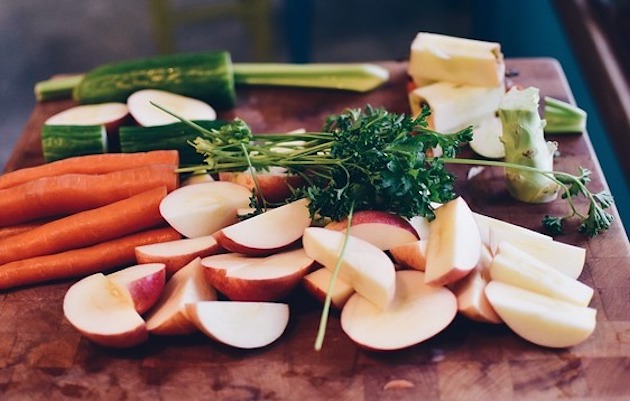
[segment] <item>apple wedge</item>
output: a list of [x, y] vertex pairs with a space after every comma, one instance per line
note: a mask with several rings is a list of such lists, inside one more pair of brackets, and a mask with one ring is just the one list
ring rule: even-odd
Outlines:
[[595, 291], [587, 285], [560, 272], [542, 261], [504, 241], [500, 243], [498, 251], [491, 264], [489, 272], [492, 280], [510, 284], [534, 292], [581, 306], [585, 306], [589, 304]]
[[109, 279], [128, 291], [129, 295], [133, 302], [136, 310], [139, 314], [143, 314], [153, 306], [159, 298], [165, 286], [165, 265], [162, 263], [144, 263], [131, 266], [107, 275]]
[[187, 304], [187, 314], [197, 327], [201, 331], [211, 338], [219, 342], [236, 348], [249, 349], [262, 348], [274, 342], [284, 333], [289, 321], [289, 305], [280, 303], [259, 302], [210, 301]]
[[[362, 210], [354, 213], [351, 222], [350, 233], [355, 237], [360, 238], [373, 244], [382, 250], [388, 250], [393, 247], [416, 241], [420, 238], [414, 227], [405, 219], [397, 215], [385, 211], [375, 210]], [[346, 219], [339, 221], [334, 221], [326, 225], [326, 228], [339, 231], [345, 232], [348, 224]]]
[[75, 329], [92, 342], [106, 347], [119, 348], [131, 347], [145, 342], [148, 338], [148, 333], [145, 322], [137, 311], [128, 291], [100, 272], [86, 277], [75, 283], [69, 288], [64, 297], [63, 304], [64, 316]]
[[181, 120], [164, 111], [155, 106], [155, 104], [183, 118], [190, 120], [216, 120], [216, 111], [208, 104], [200, 100], [161, 90], [153, 89], [145, 89], [132, 93], [127, 100], [127, 106], [131, 115], [138, 124], [144, 126], [160, 126], [175, 123]]
[[291, 197], [293, 190], [303, 185], [304, 181], [301, 176], [294, 174], [289, 174], [286, 168], [277, 167], [270, 167], [268, 171], [258, 171], [255, 175], [255, 180], [250, 170], [239, 172], [219, 172], [219, 180], [236, 183], [245, 187], [252, 191], [256, 190], [256, 181], [260, 192], [259, 197], [271, 203], [280, 203]]
[[426, 257], [428, 242], [428, 240], [417, 240], [412, 242], [402, 244], [391, 248], [389, 252], [394, 261], [402, 267], [409, 268], [421, 271], [424, 271], [426, 266]]
[[138, 263], [164, 263], [167, 277], [171, 276], [181, 268], [196, 258], [201, 256], [201, 258], [215, 254], [222, 250], [215, 239], [212, 235], [200, 236], [202, 237], [187, 238], [159, 243], [143, 245], [135, 248], [135, 255]]
[[75, 106], [60, 112], [46, 119], [44, 125], [59, 125], [80, 126], [101, 125], [105, 126], [107, 132], [111, 135], [117, 132], [118, 128], [129, 119], [130, 114], [127, 105], [123, 103], [113, 102], [84, 105]]
[[467, 275], [477, 264], [480, 258], [482, 242], [478, 226], [471, 210], [463, 198], [458, 197], [435, 209], [435, 219], [431, 222], [426, 257], [425, 278], [428, 284], [439, 285], [445, 285], [453, 283]]
[[462, 279], [452, 285], [450, 288], [457, 297], [458, 310], [460, 314], [474, 321], [497, 324], [502, 323], [501, 319], [496, 313], [488, 301], [484, 291], [486, 286], [490, 280], [490, 276], [489, 269], [493, 259], [490, 251], [486, 246], [482, 246], [481, 256], [479, 262], [472, 272]]
[[596, 325], [596, 309], [576, 305], [516, 287], [508, 284], [495, 281], [491, 281], [485, 288], [485, 292], [491, 305], [508, 327], [521, 337], [528, 341], [541, 346], [556, 348], [564, 348], [576, 345], [586, 340], [594, 332]]
[[485, 215], [473, 212], [474, 217], [479, 229], [482, 242], [489, 247], [492, 252], [495, 253], [498, 242], [502, 240], [523, 239], [531, 239], [539, 241], [553, 241], [552, 237], [527, 228]]
[[[302, 283], [306, 291], [312, 295], [323, 304], [325, 301], [333, 274], [331, 271], [325, 268], [320, 268], [304, 276]], [[331, 292], [331, 305], [340, 310], [355, 291], [352, 286], [337, 277]]]
[[348, 235], [348, 240], [345, 249], [341, 250], [347, 234], [341, 232], [319, 227], [310, 227], [304, 230], [304, 235], [302, 240], [304, 249], [308, 255], [329, 270], [334, 271], [338, 260], [341, 258], [338, 276], [356, 291], [372, 302], [379, 308], [384, 310], [388, 307], [394, 297], [396, 281], [395, 270], [393, 263], [386, 253], [367, 241]]
[[304, 231], [311, 223], [310, 213], [308, 207], [308, 200], [304, 198], [267, 211], [263, 213], [219, 230], [215, 235], [217, 242], [224, 248], [232, 252], [256, 256], [265, 256], [286, 249], [295, 243], [301, 238]]
[[434, 336], [446, 328], [455, 318], [457, 310], [457, 302], [453, 293], [445, 287], [425, 285], [425, 273], [412, 270], [396, 271], [396, 295], [390, 306], [384, 310], [377, 307], [360, 294], [356, 293], [348, 300], [341, 313], [341, 325], [343, 330], [354, 342], [363, 347], [374, 350], [396, 350], [406, 348], [422, 342]]
[[253, 257], [232, 253], [210, 256], [202, 259], [201, 263], [205, 268], [204, 272], [207, 282], [228, 298], [237, 301], [278, 301], [290, 294], [300, 283], [302, 279], [310, 270], [314, 262], [302, 248], [272, 254], [265, 257]]
[[191, 238], [209, 235], [227, 226], [237, 222], [236, 209], [249, 206], [251, 194], [247, 189], [234, 183], [215, 181], [181, 187], [171, 192], [164, 197], [159, 206], [161, 215], [169, 225], [186, 237]]
[[160, 335], [179, 335], [192, 333], [197, 331], [197, 327], [191, 322], [186, 313], [186, 304], [204, 301], [212, 301], [217, 299], [217, 294], [214, 288], [207, 283], [204, 274], [204, 268], [201, 264], [200, 258], [196, 258], [175, 273], [168, 281], [161, 297], [155, 306], [146, 317], [146, 325], [149, 333]]

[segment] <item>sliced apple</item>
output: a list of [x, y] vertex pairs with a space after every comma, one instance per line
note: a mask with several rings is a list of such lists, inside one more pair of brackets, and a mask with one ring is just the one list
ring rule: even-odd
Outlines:
[[224, 248], [230, 251], [249, 255], [260, 256], [268, 255], [289, 247], [298, 241], [302, 236], [304, 229], [310, 225], [311, 219], [308, 207], [308, 200], [304, 198], [267, 211], [256, 216], [229, 226], [222, 229], [215, 234], [218, 243]]
[[487, 245], [494, 254], [496, 247], [499, 241], [525, 238], [543, 241], [553, 241], [552, 237], [527, 228], [485, 215], [477, 213], [472, 213], [478, 225], [481, 237], [483, 243]]
[[191, 238], [209, 235], [237, 221], [236, 209], [249, 206], [251, 193], [246, 188], [233, 183], [216, 181], [181, 187], [169, 193], [160, 204], [160, 212], [163, 218], [176, 230], [186, 237]]
[[220, 252], [221, 248], [215, 239], [212, 235], [207, 235], [201, 237], [191, 238], [187, 238], [159, 243], [143, 245], [135, 248], [135, 255], [138, 263], [164, 263], [167, 277], [171, 276], [181, 268], [196, 258], [209, 256]]
[[126, 104], [115, 102], [84, 105], [75, 106], [60, 112], [46, 119], [44, 125], [77, 125], [81, 126], [88, 125], [104, 125], [108, 133], [115, 133], [122, 124], [129, 118], [129, 110]]
[[147, 328], [150, 333], [160, 335], [176, 335], [194, 333], [197, 329], [196, 325], [190, 321], [186, 313], [186, 304], [204, 301], [212, 301], [217, 299], [217, 294], [214, 288], [207, 283], [204, 274], [205, 268], [201, 265], [200, 258], [196, 258], [175, 273], [168, 281], [161, 297], [155, 306], [146, 317]]
[[345, 249], [341, 250], [347, 234], [341, 232], [319, 227], [310, 227], [304, 230], [303, 243], [304, 249], [308, 255], [329, 270], [334, 271], [337, 261], [341, 258], [338, 276], [356, 291], [372, 302], [380, 309], [386, 309], [392, 300], [394, 296], [396, 282], [394, 265], [390, 258], [380, 249], [367, 241], [349, 235]]
[[245, 349], [252, 349], [264, 347], [274, 342], [284, 333], [289, 321], [289, 305], [280, 303], [259, 302], [210, 301], [187, 304], [187, 313], [190, 318], [201, 331], [214, 340], [233, 347]]
[[244, 301], [278, 301], [290, 294], [300, 283], [302, 279], [310, 270], [314, 262], [302, 248], [276, 253], [266, 257], [250, 257], [235, 253], [215, 255], [203, 258], [201, 262], [205, 268], [205, 275], [208, 283], [231, 300]]
[[[324, 303], [328, 292], [333, 273], [329, 270], [325, 268], [320, 268], [304, 276], [302, 281], [303, 287], [320, 302]], [[331, 305], [338, 309], [342, 308], [353, 293], [355, 292], [351, 285], [350, 285], [338, 277], [337, 277], [332, 288], [331, 295]]]
[[396, 272], [396, 296], [388, 308], [384, 310], [377, 307], [360, 294], [354, 294], [348, 301], [341, 312], [341, 325], [344, 332], [355, 342], [363, 347], [376, 350], [395, 350], [409, 347], [425, 341], [445, 329], [455, 318], [457, 310], [457, 302], [453, 293], [445, 287], [425, 285], [425, 273], [418, 271], [406, 270]]
[[70, 324], [79, 332], [94, 343], [107, 347], [124, 348], [131, 347], [145, 342], [148, 338], [148, 333], [145, 322], [137, 311], [129, 292], [123, 287], [101, 273], [97, 273], [86, 277], [75, 283], [69, 288], [64, 297], [63, 306], [64, 315]]
[[426, 257], [428, 242], [428, 240], [416, 240], [416, 241], [399, 245], [391, 248], [389, 251], [394, 261], [402, 267], [409, 268], [421, 271], [424, 271], [426, 266]]
[[486, 287], [485, 292], [491, 305], [508, 327], [521, 337], [535, 344], [548, 347], [559, 348], [571, 347], [584, 341], [594, 332], [596, 325], [596, 310], [589, 307], [579, 306], [507, 284], [495, 281], [491, 281]]
[[[405, 219], [397, 215], [385, 211], [375, 210], [364, 210], [354, 212], [351, 223], [350, 232], [353, 236], [367, 241], [373, 244], [382, 250], [388, 250], [396, 246], [416, 241], [420, 238], [414, 227]], [[347, 219], [332, 222], [326, 225], [326, 228], [339, 231], [345, 232], [347, 228]]]
[[210, 182], [215, 181], [214, 177], [210, 174], [204, 171], [200, 172], [197, 172], [192, 174], [187, 177], [182, 181], [181, 186], [184, 186], [196, 184]]
[[240, 172], [223, 172], [219, 173], [219, 180], [233, 182], [246, 187], [251, 191], [256, 190], [256, 182], [260, 192], [259, 197], [263, 197], [267, 202], [276, 203], [282, 202], [291, 197], [293, 190], [305, 184], [301, 176], [294, 174], [289, 174], [286, 168], [277, 167], [270, 167], [268, 171], [258, 171], [255, 175], [255, 181], [250, 169]]
[[429, 236], [429, 232], [430, 222], [426, 217], [422, 216], [415, 216], [411, 218], [410, 217], [409, 221], [416, 231], [420, 239], [427, 240]]
[[490, 266], [490, 273], [491, 279], [516, 286], [534, 292], [581, 306], [589, 305], [594, 292], [591, 287], [560, 272], [542, 261], [504, 241], [499, 244], [499, 249]]
[[445, 285], [453, 283], [467, 275], [477, 264], [480, 258], [482, 244], [479, 229], [472, 212], [463, 198], [458, 197], [435, 209], [435, 218], [431, 223], [427, 249], [425, 275], [428, 284], [439, 285]]
[[465, 277], [450, 287], [457, 298], [458, 310], [462, 315], [472, 320], [481, 322], [498, 324], [502, 322], [488, 301], [484, 291], [487, 284], [490, 280], [489, 269], [493, 258], [489, 250], [486, 246], [482, 246], [481, 257], [476, 267]]
[[131, 298], [138, 313], [143, 314], [153, 306], [159, 298], [165, 286], [166, 277], [165, 272], [165, 265], [162, 263], [142, 263], [108, 274], [107, 277], [123, 288], [127, 290]]
[[146, 126], [159, 126], [179, 122], [179, 119], [155, 106], [155, 104], [175, 114], [180, 117], [190, 120], [216, 120], [216, 111], [209, 105], [201, 100], [161, 90], [153, 89], [144, 89], [133, 93], [127, 98], [127, 105], [132, 116], [139, 125]]

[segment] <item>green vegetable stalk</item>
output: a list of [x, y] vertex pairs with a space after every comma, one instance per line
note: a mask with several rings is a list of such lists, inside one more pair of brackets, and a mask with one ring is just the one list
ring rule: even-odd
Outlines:
[[[544, 171], [553, 171], [553, 156], [558, 147], [555, 143], [545, 141], [544, 132], [545, 121], [541, 119], [538, 112], [539, 96], [539, 90], [533, 86], [522, 90], [514, 87], [506, 93], [499, 107], [499, 116], [503, 127], [501, 140], [505, 149], [505, 163], [531, 167]], [[505, 172], [507, 190], [514, 198], [524, 202], [533, 203], [545, 203], [556, 200], [560, 187], [546, 176], [528, 171], [506, 167]]]
[[586, 128], [587, 113], [583, 110], [576, 106], [550, 97], [545, 97], [544, 102], [544, 116], [546, 123], [544, 129], [545, 133], [555, 134], [562, 133], [582, 133]]

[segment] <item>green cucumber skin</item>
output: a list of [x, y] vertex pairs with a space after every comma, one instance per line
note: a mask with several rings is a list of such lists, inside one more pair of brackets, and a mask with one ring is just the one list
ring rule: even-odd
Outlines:
[[[180, 165], [193, 165], [202, 164], [204, 156], [196, 151], [194, 147], [188, 143], [201, 135], [199, 131], [185, 123], [181, 122], [166, 125], [150, 127], [134, 126], [126, 126], [120, 127], [119, 132], [121, 150], [123, 153], [142, 152], [154, 150], [168, 150], [173, 149], [179, 152]], [[216, 120], [214, 121], [195, 121], [195, 123], [208, 130], [217, 129], [226, 123], [225, 121]]]
[[217, 109], [226, 109], [234, 106], [236, 98], [233, 70], [230, 54], [225, 51], [214, 51], [197, 53], [166, 55], [108, 64], [96, 68], [87, 73], [73, 92], [74, 99], [81, 104], [112, 102], [125, 102], [129, 96], [136, 91], [143, 89], [159, 89], [199, 99], [205, 101]]
[[45, 162], [50, 162], [76, 156], [105, 153], [107, 149], [107, 143], [105, 127], [100, 125], [87, 126], [47, 125], [44, 125], [42, 129], [42, 149]]

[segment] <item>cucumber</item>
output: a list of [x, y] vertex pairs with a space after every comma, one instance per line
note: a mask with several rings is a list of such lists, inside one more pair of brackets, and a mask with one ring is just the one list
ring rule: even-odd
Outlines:
[[231, 108], [235, 103], [236, 95], [233, 72], [233, 68], [229, 52], [224, 51], [215, 51], [184, 54], [163, 55], [150, 58], [138, 59], [102, 65], [88, 72], [73, 90], [73, 96], [76, 101], [82, 104], [112, 102], [125, 102], [132, 93], [141, 89], [158, 89], [200, 99], [219, 109]]
[[[154, 150], [166, 150], [173, 149], [179, 151], [180, 161], [180, 165], [194, 165], [203, 163], [203, 155], [196, 152], [195, 148], [188, 143], [201, 135], [198, 130], [183, 122], [179, 122], [166, 125], [146, 127], [138, 126], [126, 126], [120, 127], [119, 132], [121, 150], [123, 153], [140, 152]], [[213, 121], [195, 121], [195, 123], [208, 130], [217, 129], [227, 122], [214, 119]]]
[[91, 154], [99, 154], [107, 152], [107, 133], [104, 125], [89, 125], [85, 126], [69, 125], [44, 125], [41, 134], [42, 138], [41, 142], [45, 162], [49, 162], [75, 156]]

